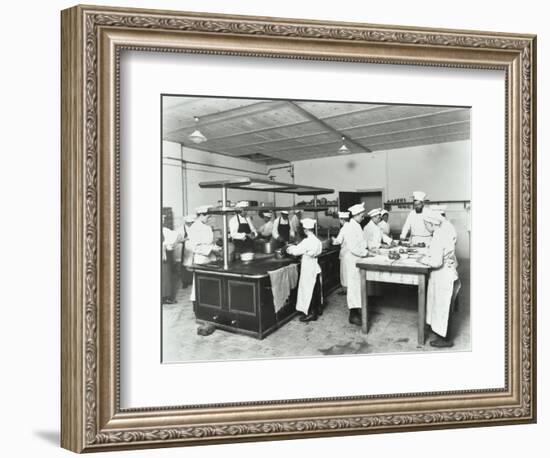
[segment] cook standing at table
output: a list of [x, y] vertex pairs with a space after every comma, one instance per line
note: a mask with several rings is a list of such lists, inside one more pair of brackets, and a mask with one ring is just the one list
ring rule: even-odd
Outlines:
[[427, 230], [434, 235], [427, 254], [418, 261], [432, 267], [429, 277], [426, 304], [426, 321], [431, 327], [433, 332], [437, 334], [436, 338], [429, 342], [431, 346], [440, 348], [453, 346], [452, 336], [450, 336], [451, 306], [461, 286], [457, 271], [458, 264], [455, 253], [456, 239], [456, 231], [450, 222], [445, 219], [441, 214], [432, 210], [426, 210], [423, 215]]
[[300, 319], [301, 322], [316, 321], [321, 311], [321, 292], [319, 276], [321, 270], [317, 260], [322, 251], [322, 244], [318, 238], [314, 235], [315, 220], [310, 218], [305, 218], [301, 221], [305, 234], [305, 238], [297, 245], [289, 245], [286, 250], [288, 254], [295, 256], [301, 256], [300, 276], [297, 295], [296, 310], [304, 314]]
[[421, 191], [415, 191], [413, 194], [413, 209], [409, 214], [403, 227], [400, 237], [401, 240], [406, 239], [409, 231], [411, 235], [411, 244], [416, 245], [423, 242], [428, 247], [432, 237], [431, 233], [427, 230], [423, 219], [424, 203], [427, 195]]
[[390, 235], [390, 226], [388, 222], [389, 217], [389, 213], [387, 210], [383, 209], [381, 211], [381, 219], [378, 225], [381, 229], [384, 234], [388, 236]]
[[282, 210], [279, 217], [274, 220], [272, 233], [272, 237], [279, 242], [284, 243], [288, 243], [295, 238], [295, 233], [293, 229], [290, 224], [289, 217], [289, 212], [286, 210]]
[[350, 221], [346, 230], [346, 243], [347, 253], [344, 259], [344, 263], [346, 271], [347, 291], [347, 303], [349, 310], [349, 323], [361, 326], [362, 322], [361, 313], [361, 277], [360, 270], [356, 267], [357, 262], [368, 255], [367, 244], [360, 223], [364, 216], [365, 209], [363, 203], [354, 205], [348, 209], [351, 215]]
[[[216, 260], [216, 254], [221, 252], [222, 248], [214, 243], [214, 236], [212, 228], [208, 223], [211, 217], [208, 213], [210, 206], [201, 206], [196, 209], [197, 217], [196, 221], [192, 224], [188, 231], [189, 241], [189, 247], [193, 252], [193, 264], [206, 264]], [[195, 286], [193, 277], [192, 288], [190, 298], [191, 301], [195, 301]]]
[[344, 259], [348, 251], [347, 244], [347, 240], [348, 236], [346, 234], [348, 229], [347, 227], [349, 223], [350, 219], [350, 213], [347, 211], [343, 212], [338, 212], [341, 227], [339, 232], [336, 238], [332, 237], [332, 245], [340, 245], [339, 260], [340, 258], [340, 281], [342, 288], [338, 293], [340, 295], [347, 295], [347, 281], [345, 263]]
[[235, 252], [238, 253], [253, 251], [254, 246], [253, 239], [257, 236], [257, 232], [246, 209], [249, 205], [249, 201], [240, 201], [235, 206], [238, 211], [230, 220], [229, 223], [230, 236], [235, 246]]
[[379, 225], [381, 218], [382, 209], [377, 208], [371, 210], [368, 214], [371, 219], [368, 223], [363, 230], [364, 236], [367, 243], [367, 249], [379, 249], [382, 243], [383, 242], [391, 246], [393, 240], [383, 232]]
[[274, 224], [273, 219], [273, 213], [269, 212], [264, 212], [262, 216], [264, 223], [259, 229], [258, 234], [263, 238], [268, 239], [272, 237], [273, 227]]

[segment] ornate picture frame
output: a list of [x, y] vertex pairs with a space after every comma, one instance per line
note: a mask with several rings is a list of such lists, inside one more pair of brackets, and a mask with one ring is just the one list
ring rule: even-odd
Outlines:
[[[62, 403], [61, 446], [76, 452], [85, 452], [152, 447], [372, 433], [536, 422], [536, 36], [526, 35], [283, 19], [84, 6], [78, 6], [62, 11], [62, 349]], [[505, 249], [505, 388], [451, 392], [254, 402], [235, 405], [176, 406], [138, 409], [120, 409], [119, 294], [119, 121], [119, 61], [122, 50], [205, 54], [332, 61], [495, 70], [505, 71], [506, 125]]]

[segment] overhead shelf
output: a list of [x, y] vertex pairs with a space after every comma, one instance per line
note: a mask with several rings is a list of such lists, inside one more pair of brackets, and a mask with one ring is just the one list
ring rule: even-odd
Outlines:
[[325, 211], [332, 207], [324, 206], [305, 206], [261, 206], [239, 207], [213, 207], [208, 210], [208, 214], [215, 214], [234, 213], [241, 210], [254, 211], [278, 211], [285, 210], [290, 211], [297, 210], [301, 210], [305, 212], [314, 212]]
[[313, 195], [330, 194], [335, 193], [333, 189], [302, 185], [291, 183], [283, 183], [269, 180], [243, 177], [237, 179], [202, 182], [198, 184], [202, 188], [216, 188], [235, 189], [270, 192], [297, 194], [298, 195]]

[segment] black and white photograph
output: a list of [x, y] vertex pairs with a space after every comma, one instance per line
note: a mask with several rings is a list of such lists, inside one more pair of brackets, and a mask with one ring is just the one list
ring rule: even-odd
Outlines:
[[470, 310], [471, 170], [470, 107], [313, 100], [260, 99], [176, 94], [161, 94], [162, 155], [162, 211], [160, 224], [162, 363], [449, 351], [471, 351]]

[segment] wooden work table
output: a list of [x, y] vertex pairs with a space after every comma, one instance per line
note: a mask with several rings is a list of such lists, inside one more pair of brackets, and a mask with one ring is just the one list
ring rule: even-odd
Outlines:
[[413, 259], [407, 259], [391, 260], [384, 254], [365, 258], [356, 264], [361, 272], [362, 319], [362, 332], [366, 334], [368, 329], [368, 306], [367, 281], [374, 281], [415, 285], [418, 287], [418, 343], [424, 346], [425, 340], [426, 308], [426, 297], [427, 277], [430, 271], [430, 267], [420, 263]]

